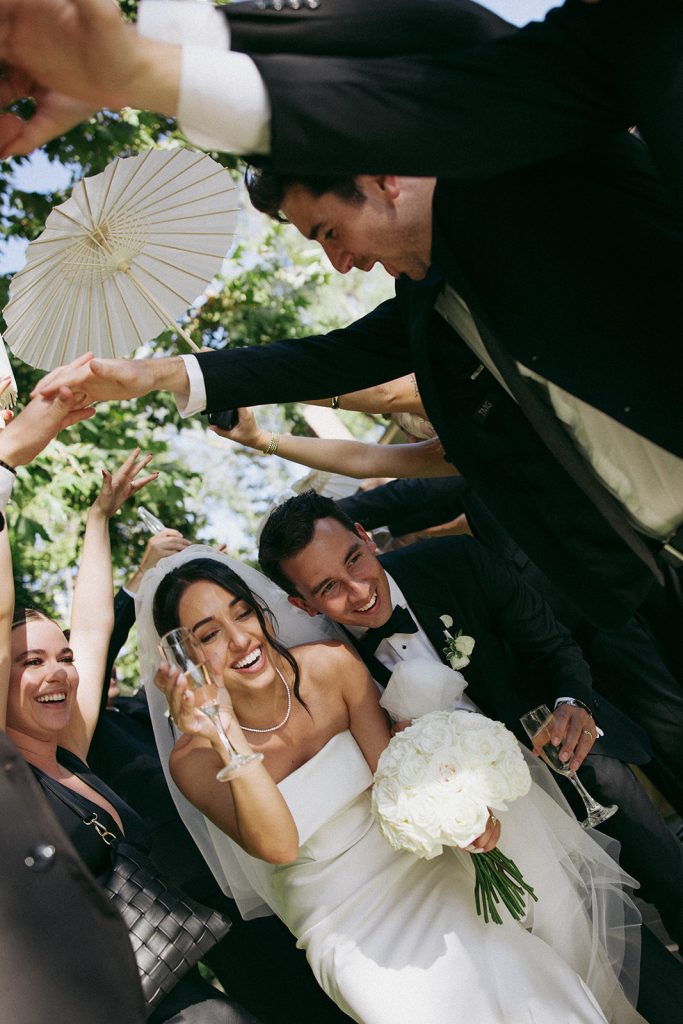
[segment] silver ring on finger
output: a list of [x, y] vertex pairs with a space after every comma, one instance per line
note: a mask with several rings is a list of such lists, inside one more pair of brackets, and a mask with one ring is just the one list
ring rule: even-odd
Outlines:
[[582, 735], [588, 736], [591, 742], [593, 742], [595, 737], [594, 736], [591, 730], [585, 729], [583, 730], [582, 731]]

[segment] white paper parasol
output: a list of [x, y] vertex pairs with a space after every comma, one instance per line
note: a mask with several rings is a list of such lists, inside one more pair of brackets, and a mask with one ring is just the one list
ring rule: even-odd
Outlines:
[[50, 370], [90, 350], [103, 357], [123, 356], [171, 326], [196, 350], [188, 335], [176, 323], [220, 270], [233, 236], [237, 209], [237, 188], [225, 169], [206, 155], [180, 148], [166, 151], [150, 150], [143, 155], [115, 160], [101, 173], [77, 183], [70, 199], [50, 212], [42, 235], [29, 245], [26, 266], [12, 278], [9, 303], [5, 308], [6, 340], [13, 353], [34, 367]]

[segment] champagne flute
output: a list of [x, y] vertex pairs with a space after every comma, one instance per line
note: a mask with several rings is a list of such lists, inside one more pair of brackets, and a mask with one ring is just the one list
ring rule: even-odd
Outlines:
[[226, 733], [220, 717], [218, 697], [218, 686], [207, 663], [205, 654], [191, 630], [185, 627], [179, 627], [168, 632], [161, 639], [160, 644], [163, 655], [170, 665], [178, 668], [192, 689], [196, 707], [200, 710], [211, 720], [217, 731], [220, 740], [229, 757], [229, 762], [217, 773], [216, 780], [225, 781], [238, 775], [245, 766], [263, 760], [263, 754], [254, 752], [247, 754], [240, 754], [233, 747]]
[[157, 534], [163, 531], [165, 528], [164, 524], [152, 513], [143, 505], [139, 505], [137, 509], [138, 516], [147, 530], [153, 534]]
[[541, 705], [522, 716], [520, 720], [524, 729], [543, 759], [552, 770], [568, 779], [578, 792], [586, 808], [587, 816], [581, 824], [584, 828], [595, 827], [610, 818], [619, 809], [616, 804], [603, 806], [590, 795], [577, 776], [558, 756], [562, 745], [556, 746], [552, 744], [553, 714], [546, 705]]

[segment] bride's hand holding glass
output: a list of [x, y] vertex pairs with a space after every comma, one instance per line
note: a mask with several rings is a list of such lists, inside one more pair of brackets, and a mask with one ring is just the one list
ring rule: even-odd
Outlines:
[[[264, 755], [252, 751], [239, 728], [227, 690], [217, 684], [201, 646], [190, 629], [179, 627], [168, 632], [161, 638], [160, 649], [165, 661], [157, 671], [155, 681], [167, 697], [172, 718], [181, 730], [196, 735], [202, 735], [209, 740], [223, 762], [223, 766], [216, 775], [217, 781], [227, 781], [235, 777], [247, 766], [261, 761]], [[229, 724], [237, 723], [236, 737], [246, 749], [238, 752], [227, 735], [221, 715], [222, 710], [229, 716]]]
[[[162, 661], [155, 676], [155, 684], [166, 698], [168, 705], [168, 714], [175, 727], [182, 733], [192, 736], [201, 736], [209, 740], [215, 749], [219, 748], [220, 741], [215, 727], [211, 719], [198, 706], [193, 689], [186, 677], [176, 666], [172, 666]], [[235, 716], [232, 707], [227, 705], [224, 697], [221, 701], [220, 710], [224, 727], [229, 734]]]

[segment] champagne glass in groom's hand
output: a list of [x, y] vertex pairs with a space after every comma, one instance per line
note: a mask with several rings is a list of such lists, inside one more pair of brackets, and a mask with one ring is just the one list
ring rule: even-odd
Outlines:
[[576, 775], [559, 757], [561, 744], [556, 745], [552, 744], [553, 722], [553, 714], [546, 705], [541, 705], [522, 716], [520, 720], [535, 749], [552, 770], [568, 779], [578, 792], [587, 810], [587, 818], [581, 823], [584, 828], [595, 827], [610, 818], [618, 809], [617, 805], [603, 806], [590, 795]]
[[162, 652], [169, 665], [178, 668], [192, 690], [196, 707], [210, 719], [229, 758], [228, 762], [217, 774], [216, 778], [220, 781], [226, 781], [236, 776], [245, 766], [263, 759], [263, 753], [239, 754], [230, 743], [221, 720], [218, 699], [218, 686], [207, 663], [205, 654], [191, 630], [182, 626], [166, 633], [161, 639], [160, 644]]

